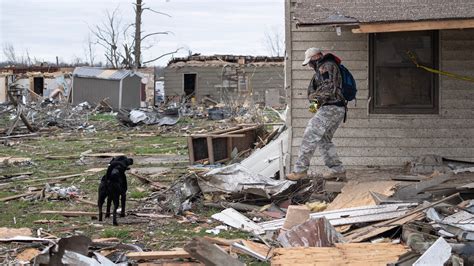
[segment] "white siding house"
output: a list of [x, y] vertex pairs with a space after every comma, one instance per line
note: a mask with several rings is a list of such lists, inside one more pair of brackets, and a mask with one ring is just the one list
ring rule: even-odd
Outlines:
[[[357, 101], [350, 102], [347, 121], [339, 127], [333, 140], [343, 163], [350, 168], [369, 166], [400, 167], [417, 156], [427, 154], [436, 154], [444, 157], [474, 161], [474, 83], [429, 72], [417, 67], [405, 53], [409, 50], [417, 55], [420, 64], [460, 75], [474, 77], [474, 2], [467, 0], [458, 0], [455, 5], [447, 1], [434, 0], [429, 2], [412, 0], [398, 1], [381, 0], [347, 1], [338, 0], [334, 1], [286, 0], [286, 37], [285, 86], [290, 107], [287, 123], [291, 131], [287, 163], [293, 164], [297, 156], [304, 129], [312, 114], [308, 110], [306, 90], [314, 71], [301, 65], [305, 50], [311, 46], [336, 54], [355, 77], [358, 89]], [[324, 165], [317, 150], [311, 164], [313, 170]]]

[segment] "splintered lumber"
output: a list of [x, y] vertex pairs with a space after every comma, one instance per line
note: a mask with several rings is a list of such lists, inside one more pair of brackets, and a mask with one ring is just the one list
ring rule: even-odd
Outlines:
[[37, 224], [55, 224], [64, 223], [64, 221], [62, 220], [54, 220], [42, 219], [40, 220], [36, 220], [32, 223]]
[[83, 154], [84, 157], [110, 157], [125, 156], [125, 154], [123, 153], [86, 153], [88, 154]]
[[44, 158], [52, 160], [56, 160], [73, 159], [78, 159], [81, 157], [77, 155], [46, 155]]
[[67, 180], [65, 179], [76, 177], [82, 176], [82, 174], [70, 174], [72, 175], [67, 175], [55, 177], [48, 178], [36, 179], [32, 179], [21, 181], [27, 183], [31, 183], [41, 181], [48, 181], [46, 182], [52, 181]]
[[386, 265], [389, 263], [397, 262], [400, 256], [408, 251], [403, 245], [388, 243], [379, 243], [375, 244], [369, 243], [361, 243], [355, 244], [353, 243], [335, 244], [335, 247], [310, 247], [288, 248], [279, 248], [275, 250], [271, 265], [276, 266], [293, 265]]
[[0, 227], [0, 238], [4, 239], [7, 238], [11, 238], [17, 236], [32, 236], [32, 232], [30, 228], [16, 228]]
[[161, 251], [139, 252], [131, 252], [126, 255], [129, 259], [138, 260], [144, 260], [165, 259], [182, 259], [191, 258], [191, 255], [183, 249], [174, 249], [176, 250], [166, 251]]
[[94, 206], [97, 206], [97, 203], [96, 202], [92, 202], [81, 198], [76, 198], [76, 201], [87, 204]]
[[[23, 111], [20, 111], [19, 116], [30, 132], [34, 132], [38, 130], [32, 126], [29, 122], [26, 117], [23, 113]], [[18, 103], [16, 97], [12, 95], [11, 91], [9, 90], [7, 90], [7, 91], [9, 98], [13, 104], [14, 106], [18, 108]], [[6, 134], [9, 135], [11, 134]]]
[[203, 236], [203, 238], [213, 244], [216, 244], [222, 246], [230, 246], [234, 243], [243, 241], [243, 239], [227, 239], [215, 237]]
[[421, 219], [425, 216], [422, 212], [423, 211], [434, 206], [459, 196], [459, 192], [438, 201], [429, 204], [425, 204], [414, 209], [399, 217], [389, 220], [377, 223], [351, 231], [343, 236], [350, 242], [361, 242], [376, 236], [408, 222]]
[[391, 196], [394, 192], [395, 187], [399, 184], [399, 182], [393, 181], [388, 181], [358, 182], [351, 181], [345, 185], [342, 189], [340, 194], [327, 207], [326, 211], [336, 210], [346, 208], [366, 206], [377, 205], [372, 196], [370, 192], [375, 192], [387, 196]]
[[94, 217], [98, 216], [98, 213], [96, 212], [75, 211], [51, 211], [47, 210], [45, 211], [41, 211], [40, 214], [52, 214], [61, 215], [67, 217], [73, 217], [86, 216], [90, 216]]
[[[387, 220], [405, 215], [410, 209], [418, 204], [413, 203], [401, 203], [399, 204], [389, 204], [374, 206], [357, 207], [338, 210], [319, 212], [310, 214], [311, 219], [312, 218], [324, 217], [329, 220], [332, 225], [335, 226], [359, 223], [371, 222]], [[284, 222], [284, 219], [278, 219], [271, 221], [258, 223], [257, 225], [264, 230], [275, 230], [281, 228]]]
[[230, 266], [241, 266], [246, 265], [225, 252], [224, 250], [202, 238], [195, 238], [184, 246], [184, 250], [188, 252], [194, 258], [198, 260], [208, 266], [219, 266], [223, 265]]
[[2, 198], [0, 198], [0, 202], [4, 202], [20, 198], [34, 194], [38, 193], [36, 192], [27, 192], [29, 193], [17, 194], [19, 195], [10, 196]]

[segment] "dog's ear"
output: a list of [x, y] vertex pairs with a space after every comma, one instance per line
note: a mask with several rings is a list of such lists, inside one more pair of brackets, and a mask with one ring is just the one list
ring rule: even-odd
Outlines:
[[110, 164], [116, 160], [116, 158], [114, 156], [109, 163]]

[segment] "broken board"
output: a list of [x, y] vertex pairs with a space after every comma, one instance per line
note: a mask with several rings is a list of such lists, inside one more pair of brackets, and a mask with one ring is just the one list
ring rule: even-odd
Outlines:
[[355, 244], [352, 243], [348, 244], [335, 244], [335, 247], [310, 247], [288, 248], [279, 248], [275, 250], [271, 265], [274, 266], [281, 266], [288, 265], [292, 266], [297, 265], [369, 265], [386, 265], [389, 263], [393, 263], [398, 261], [399, 257], [407, 251], [405, 247], [399, 244], [385, 243], [379, 243], [375, 244], [369, 243], [365, 243]]
[[354, 207], [369, 206], [377, 205], [370, 192], [375, 192], [387, 196], [391, 196], [394, 192], [395, 187], [399, 184], [399, 182], [393, 181], [382, 181], [364, 182], [360, 183], [358, 182], [352, 181], [347, 183], [347, 185], [343, 187], [341, 192], [327, 208], [326, 211], [335, 210]]

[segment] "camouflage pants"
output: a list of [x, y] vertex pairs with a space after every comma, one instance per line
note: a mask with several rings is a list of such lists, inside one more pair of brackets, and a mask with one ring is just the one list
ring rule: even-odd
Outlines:
[[335, 146], [332, 141], [333, 135], [343, 119], [345, 111], [344, 107], [341, 107], [333, 105], [328, 106], [322, 106], [317, 112], [309, 121], [304, 133], [302, 142], [300, 148], [298, 158], [295, 164], [294, 172], [300, 172], [307, 171], [309, 167], [311, 158], [313, 155], [316, 147], [318, 147], [325, 165], [335, 171], [340, 172], [345, 170], [336, 152]]

